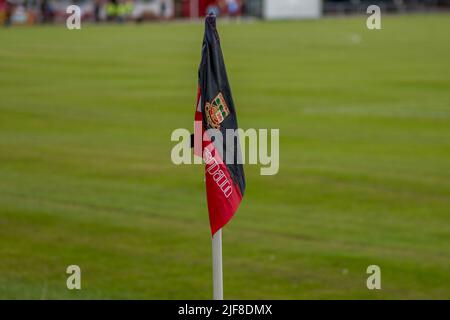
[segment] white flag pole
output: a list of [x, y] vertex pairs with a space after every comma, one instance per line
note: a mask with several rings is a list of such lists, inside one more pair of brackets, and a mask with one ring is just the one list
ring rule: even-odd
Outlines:
[[214, 235], [212, 239], [212, 245], [213, 267], [213, 300], [223, 300], [223, 284], [222, 261], [222, 229], [219, 229]]

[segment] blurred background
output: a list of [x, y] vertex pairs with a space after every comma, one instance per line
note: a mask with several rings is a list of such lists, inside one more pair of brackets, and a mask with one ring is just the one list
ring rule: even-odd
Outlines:
[[449, 10], [450, 6], [450, 0], [390, 0], [378, 1], [356, 0], [280, 0], [159, 0], [81, 0], [77, 1], [59, 0], [0, 0], [0, 17], [4, 24], [28, 24], [62, 22], [67, 18], [66, 9], [70, 4], [77, 4], [82, 10], [82, 20], [94, 22], [122, 22], [133, 21], [137, 22], [170, 19], [191, 19], [205, 16], [208, 12], [214, 12], [217, 16], [228, 17], [254, 17], [266, 19], [295, 18], [317, 18], [324, 14], [330, 15], [360, 13], [371, 4], [378, 4], [384, 13], [388, 13]]
[[[223, 232], [224, 286], [226, 299], [450, 299], [450, 25], [449, 0], [336, 1], [299, 0], [157, 1], [0, 1], [0, 67], [0, 299], [210, 299], [212, 295], [211, 243], [202, 166], [174, 165], [171, 161], [171, 132], [178, 128], [193, 129], [198, 70], [204, 27], [201, 17], [212, 11], [218, 15], [218, 30], [241, 129], [280, 129], [280, 170], [276, 176], [260, 176], [260, 165], [245, 165], [247, 188], [241, 207]], [[83, 17], [82, 30], [67, 30], [65, 8], [72, 3], [81, 5]], [[82, 268], [81, 290], [66, 289], [66, 268], [74, 263]], [[381, 30], [369, 30], [366, 25], [368, 4], [381, 6]], [[367, 290], [367, 266], [378, 265], [381, 269], [381, 290]]]

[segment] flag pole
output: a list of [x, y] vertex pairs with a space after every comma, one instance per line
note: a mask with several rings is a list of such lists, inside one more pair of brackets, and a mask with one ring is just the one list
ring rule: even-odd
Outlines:
[[223, 284], [222, 261], [222, 229], [219, 229], [213, 236], [212, 241], [212, 245], [213, 267], [213, 300], [223, 300]]

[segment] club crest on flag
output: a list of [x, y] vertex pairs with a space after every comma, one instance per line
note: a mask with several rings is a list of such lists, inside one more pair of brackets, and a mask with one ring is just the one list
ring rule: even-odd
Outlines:
[[229, 109], [223, 96], [220, 92], [211, 102], [207, 102], [205, 108], [207, 121], [209, 126], [216, 129], [220, 129], [220, 125], [230, 113]]

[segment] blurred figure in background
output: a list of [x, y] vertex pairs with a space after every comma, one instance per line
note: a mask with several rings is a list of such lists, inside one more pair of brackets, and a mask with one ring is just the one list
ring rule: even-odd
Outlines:
[[101, 11], [103, 4], [103, 0], [95, 0], [94, 5], [94, 21], [97, 23], [101, 21]]
[[53, 21], [54, 13], [53, 15], [53, 10], [51, 6], [50, 1], [46, 0], [41, 0], [40, 6], [41, 20], [42, 23], [49, 23]]
[[133, 2], [129, 0], [119, 0], [119, 2], [117, 8], [117, 21], [119, 22], [123, 22], [129, 19], [130, 18], [133, 11]]
[[221, 11], [219, 5], [216, 3], [215, 3], [208, 5], [208, 6], [205, 13], [206, 15], [211, 14], [213, 14], [218, 17], [220, 15]]
[[[209, 6], [207, 11], [210, 12], [216, 13], [217, 17], [220, 13], [220, 15], [234, 17], [240, 16], [241, 10], [241, 5], [242, 7], [241, 1], [237, 0], [220, 0], [215, 3]], [[214, 12], [218, 10], [218, 13]]]
[[226, 9], [229, 16], [233, 17], [237, 17], [240, 13], [240, 2], [239, 4], [238, 0], [225, 0], [226, 5]]
[[167, 18], [168, 15], [167, 14], [168, 6], [166, 0], [161, 0], [160, 5], [160, 17], [163, 19]]
[[4, 25], [6, 18], [6, 12], [5, 14], [6, 8], [6, 1], [4, 0], [0, 0], [0, 24]]
[[117, 19], [118, 9], [118, 1], [116, 0], [109, 0], [106, 6], [106, 10], [107, 18], [108, 21], [114, 21]]
[[131, 15], [133, 11], [134, 5], [133, 6], [133, 1], [127, 0], [109, 0], [109, 1], [106, 7], [107, 19], [109, 21], [123, 22], [127, 20]]
[[0, 24], [6, 26], [6, 0], [0, 0]]
[[7, 27], [11, 25], [12, 21], [12, 15], [14, 7], [14, 4], [12, 0], [4, 0], [2, 6], [3, 4], [4, 16], [4, 20], [3, 24]]

